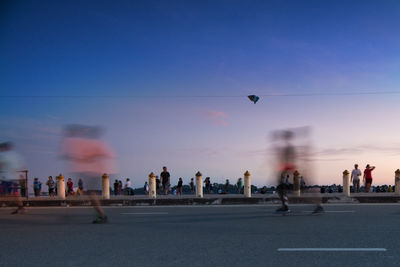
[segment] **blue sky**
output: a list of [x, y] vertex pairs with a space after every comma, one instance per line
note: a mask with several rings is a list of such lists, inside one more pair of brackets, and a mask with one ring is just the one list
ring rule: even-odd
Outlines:
[[[15, 142], [33, 176], [45, 177], [65, 171], [65, 165], [56, 157], [62, 126], [69, 123], [103, 125], [107, 130], [104, 139], [112, 145], [119, 156], [117, 160], [121, 177], [131, 177], [136, 185], [141, 185], [150, 171], [160, 171], [162, 165], [169, 165], [174, 180], [181, 176], [186, 180], [199, 170], [218, 181], [228, 178], [235, 180], [249, 168], [256, 184], [272, 184], [267, 152], [269, 132], [275, 129], [308, 125], [313, 129], [312, 141], [319, 156], [314, 165], [319, 183], [339, 183], [342, 170], [351, 168], [354, 162], [377, 165], [376, 183], [391, 183], [398, 164], [400, 143], [396, 133], [400, 130], [397, 121], [399, 94], [284, 97], [262, 97], [257, 105], [252, 104], [244, 97], [249, 94], [267, 95], [271, 94], [400, 92], [400, 3], [396, 1], [2, 1], [0, 8], [0, 96], [31, 96], [22, 98], [0, 98], [0, 139]], [[221, 97], [190, 97], [215, 95]], [[126, 98], [117, 96], [144, 96]], [[78, 96], [98, 96], [86, 98]]]

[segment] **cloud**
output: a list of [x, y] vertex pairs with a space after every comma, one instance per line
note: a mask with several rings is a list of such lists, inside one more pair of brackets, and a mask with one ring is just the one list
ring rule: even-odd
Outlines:
[[229, 123], [226, 121], [224, 120], [229, 116], [225, 113], [220, 111], [206, 110], [205, 113], [206, 117], [215, 125], [225, 127], [229, 126]]

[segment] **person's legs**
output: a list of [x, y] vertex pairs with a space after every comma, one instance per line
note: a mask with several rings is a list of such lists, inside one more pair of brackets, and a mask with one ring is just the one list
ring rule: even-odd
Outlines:
[[367, 182], [365, 188], [365, 192], [368, 193], [370, 192], [371, 184], [372, 183]]
[[276, 211], [287, 211], [289, 210], [288, 205], [288, 201], [286, 185], [287, 184], [281, 183], [277, 188], [279, 196], [280, 199], [282, 204], [281, 208]]
[[91, 191], [88, 192], [91, 202], [92, 205], [96, 211], [98, 215], [98, 217], [92, 222], [96, 224], [100, 223], [104, 223], [107, 222], [107, 217], [104, 212], [104, 211], [101, 206], [100, 200], [96, 193], [97, 192]]
[[356, 183], [356, 189], [357, 193], [360, 192], [360, 180], [357, 180]]

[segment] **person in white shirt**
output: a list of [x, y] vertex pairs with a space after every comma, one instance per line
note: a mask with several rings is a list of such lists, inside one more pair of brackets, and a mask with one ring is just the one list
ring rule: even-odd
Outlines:
[[354, 167], [354, 169], [351, 174], [351, 180], [353, 183], [354, 192], [360, 192], [360, 178], [359, 178], [362, 174], [360, 170], [358, 168], [358, 164], [355, 164]]
[[129, 178], [126, 179], [125, 188], [125, 194], [128, 195], [133, 195], [133, 189], [131, 187], [131, 182]]

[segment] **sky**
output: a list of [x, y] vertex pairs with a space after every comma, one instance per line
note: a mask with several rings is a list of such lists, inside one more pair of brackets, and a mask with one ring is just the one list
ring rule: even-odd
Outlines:
[[[38, 177], [44, 182], [47, 176], [69, 172], [59, 153], [63, 126], [73, 123], [102, 126], [106, 131], [102, 139], [115, 150], [118, 179], [131, 178], [134, 186], [142, 186], [150, 172], [160, 173], [162, 166], [168, 166], [173, 184], [181, 177], [187, 182], [198, 170], [214, 182], [235, 181], [249, 169], [253, 183], [259, 186], [276, 184], [272, 168], [270, 133], [275, 130], [308, 126], [311, 130], [306, 142], [312, 144], [313, 184], [342, 184], [342, 172], [358, 163], [362, 169], [368, 164], [375, 165], [374, 184], [394, 184], [394, 170], [400, 168], [400, 148], [398, 115], [400, 111], [400, 1], [254, 1], [98, 1], [43, 1], [0, 1], [0, 141], [13, 141], [24, 160], [24, 168], [28, 169], [30, 178]], [[257, 94], [261, 97], [257, 104], [250, 103], [246, 95]]]

